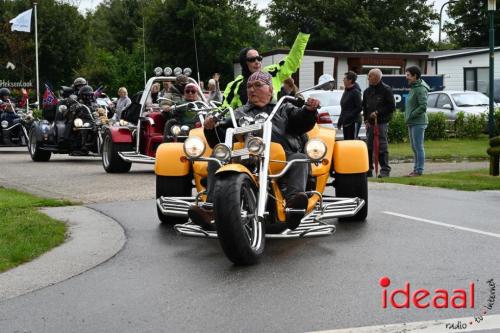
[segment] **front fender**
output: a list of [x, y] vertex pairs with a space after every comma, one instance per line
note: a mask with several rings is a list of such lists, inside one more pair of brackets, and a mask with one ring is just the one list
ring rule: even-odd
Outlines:
[[159, 146], [156, 152], [155, 169], [156, 175], [161, 176], [185, 176], [189, 174], [190, 168], [190, 161], [185, 158], [184, 159], [183, 144], [184, 143], [173, 142], [169, 143], [164, 143]]
[[254, 176], [249, 170], [249, 169], [244, 166], [240, 164], [236, 164], [232, 163], [234, 164], [228, 164], [221, 167], [215, 172], [216, 176], [219, 176], [223, 174], [232, 173], [246, 173], [252, 180], [257, 187], [258, 187], [258, 183]]
[[112, 140], [113, 143], [133, 143], [133, 138], [132, 133], [128, 128], [122, 127], [107, 127], [106, 130], [110, 133]]
[[345, 174], [350, 174], [367, 172], [369, 168], [368, 153], [366, 143], [360, 140], [345, 140], [335, 142], [334, 153], [333, 157], [334, 163], [334, 169], [336, 173]]

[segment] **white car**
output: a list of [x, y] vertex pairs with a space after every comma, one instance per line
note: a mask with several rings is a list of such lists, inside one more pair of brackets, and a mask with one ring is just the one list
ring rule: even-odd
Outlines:
[[[318, 125], [324, 127], [336, 129], [336, 140], [343, 140], [343, 134], [342, 129], [337, 129], [337, 125], [341, 110], [340, 101], [344, 92], [343, 90], [333, 90], [329, 91], [325, 90], [312, 90], [302, 93], [305, 99], [312, 97], [318, 99], [321, 107], [318, 111], [319, 114], [318, 119]], [[364, 123], [362, 123], [359, 133], [359, 138], [364, 140], [366, 137], [366, 129]]]
[[478, 115], [485, 112], [487, 113], [489, 109], [489, 97], [482, 93], [474, 91], [437, 91], [428, 93], [427, 110], [428, 113], [435, 113], [440, 112], [444, 113], [447, 119], [451, 120], [455, 120], [458, 112], [463, 112], [466, 114], [473, 114]]

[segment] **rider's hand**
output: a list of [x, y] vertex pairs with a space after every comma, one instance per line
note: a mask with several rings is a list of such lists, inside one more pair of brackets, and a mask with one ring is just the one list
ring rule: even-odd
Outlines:
[[171, 112], [171, 108], [172, 110], [171, 106], [167, 105], [162, 105], [164, 106], [161, 106], [163, 112]]
[[216, 121], [214, 117], [212, 116], [208, 116], [205, 120], [203, 125], [205, 129], [213, 129], [215, 127]]
[[219, 73], [215, 73], [213, 76], [213, 79], [216, 81], [218, 81], [220, 77], [220, 74]]
[[311, 98], [308, 98], [305, 104], [306, 110], [310, 112], [316, 112], [320, 105], [320, 101], [317, 99], [313, 98], [309, 97]]

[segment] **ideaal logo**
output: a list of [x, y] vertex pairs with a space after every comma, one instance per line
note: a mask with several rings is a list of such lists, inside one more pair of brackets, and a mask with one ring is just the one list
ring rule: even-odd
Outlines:
[[[432, 306], [437, 309], [452, 307], [458, 309], [470, 308], [475, 309], [475, 283], [471, 281], [466, 289], [455, 289], [450, 292], [444, 289], [436, 289], [432, 292], [426, 289], [422, 288], [412, 291], [410, 283], [406, 282], [403, 289], [394, 289], [389, 292], [387, 288], [390, 286], [391, 282], [388, 277], [383, 277], [378, 281], [382, 289], [382, 308], [386, 309], [389, 305], [397, 309], [414, 307], [424, 309]], [[488, 311], [492, 309], [495, 302], [495, 283], [493, 279], [489, 279], [486, 283], [488, 287], [488, 297], [473, 317], [468, 323], [460, 321], [445, 324], [446, 329], [459, 330], [464, 330], [472, 325], [481, 323]]]
[[391, 283], [389, 277], [382, 277], [379, 282], [382, 288], [382, 308], [386, 309], [389, 304], [394, 308], [400, 309], [403, 308], [410, 308], [412, 305], [417, 308], [424, 309], [429, 307], [440, 308], [448, 308], [450, 307], [458, 309], [469, 308], [473, 309], [475, 306], [475, 286], [474, 282], [470, 282], [468, 287], [463, 289], [455, 289], [451, 292], [444, 289], [436, 289], [432, 292], [424, 288], [420, 288], [413, 291], [409, 282], [405, 283], [404, 288], [398, 289], [393, 289], [390, 293], [387, 289]]

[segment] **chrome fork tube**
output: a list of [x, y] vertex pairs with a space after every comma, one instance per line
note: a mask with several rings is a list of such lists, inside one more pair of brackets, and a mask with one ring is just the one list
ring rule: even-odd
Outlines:
[[258, 212], [257, 212], [259, 220], [263, 221], [265, 212], [268, 193], [267, 180], [268, 182], [268, 172], [270, 160], [270, 148], [271, 144], [272, 124], [271, 122], [265, 122], [263, 132], [263, 141], [265, 145], [264, 154], [263, 158], [261, 160], [259, 174], [259, 187], [258, 208]]

